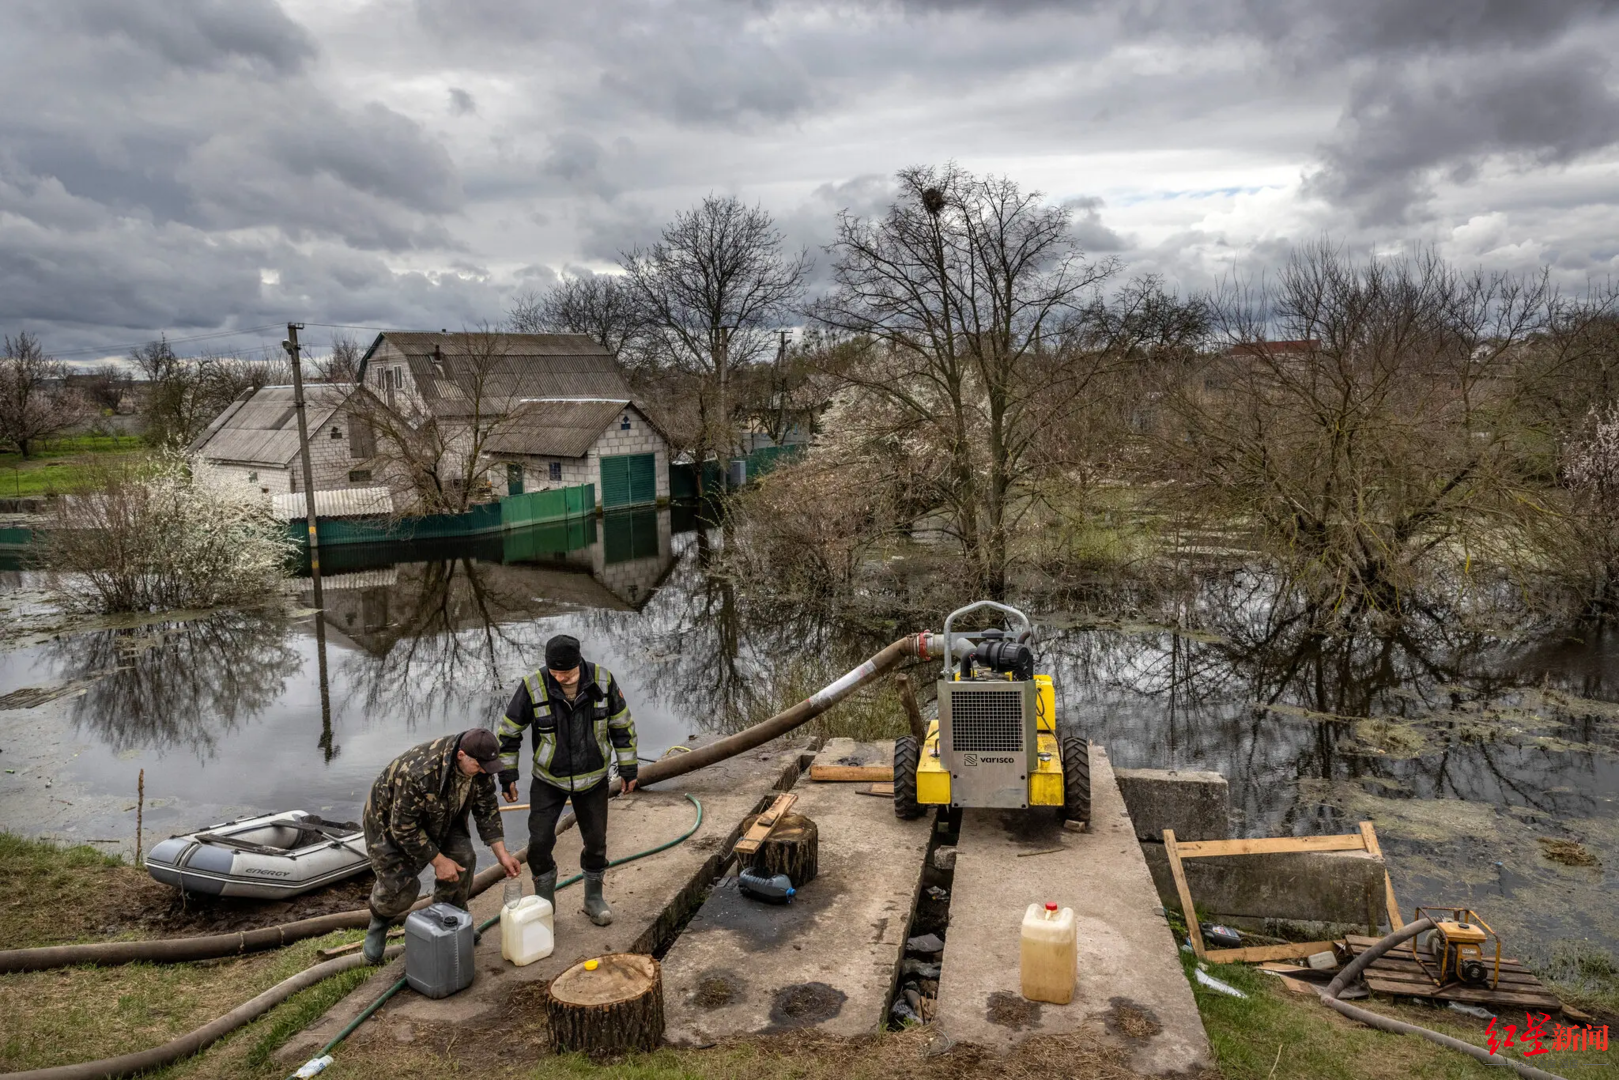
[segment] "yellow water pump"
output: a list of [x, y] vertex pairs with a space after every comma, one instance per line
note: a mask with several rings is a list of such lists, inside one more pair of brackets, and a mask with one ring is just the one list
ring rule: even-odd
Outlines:
[[[931, 806], [1021, 809], [1048, 807], [1064, 820], [1090, 820], [1090, 773], [1087, 741], [1058, 726], [1052, 677], [1034, 672], [1033, 625], [1023, 611], [992, 601], [981, 601], [951, 612], [944, 625], [944, 669], [938, 684], [938, 715], [929, 725], [923, 744], [910, 735], [896, 739], [894, 754], [894, 806], [899, 818], [917, 818]], [[957, 618], [987, 607], [1009, 616], [1007, 627], [965, 633], [953, 630]]]

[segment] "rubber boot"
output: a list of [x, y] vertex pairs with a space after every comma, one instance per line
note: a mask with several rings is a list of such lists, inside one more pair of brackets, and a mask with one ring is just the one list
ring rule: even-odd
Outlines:
[[534, 874], [534, 894], [546, 900], [554, 909], [555, 905], [554, 895], [557, 881], [557, 871], [553, 866], [553, 869], [543, 874]]
[[598, 926], [607, 926], [613, 922], [613, 914], [603, 896], [603, 872], [592, 873], [587, 871], [584, 875], [584, 911], [593, 923]]
[[382, 964], [386, 947], [389, 921], [372, 914], [362, 948], [362, 953], [368, 964], [377, 965]]

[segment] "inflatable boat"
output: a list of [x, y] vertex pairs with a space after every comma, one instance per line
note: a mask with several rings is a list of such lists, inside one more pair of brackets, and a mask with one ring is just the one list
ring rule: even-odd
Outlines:
[[175, 836], [156, 845], [144, 859], [148, 871], [156, 880], [191, 893], [246, 898], [288, 898], [336, 882], [370, 867], [362, 828], [352, 822], [332, 823], [304, 811], [292, 811], [220, 823], [194, 833]]

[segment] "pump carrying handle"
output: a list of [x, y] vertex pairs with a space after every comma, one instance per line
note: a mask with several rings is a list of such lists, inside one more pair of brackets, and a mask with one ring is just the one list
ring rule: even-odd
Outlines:
[[[943, 674], [947, 680], [951, 677], [954, 665], [958, 662], [952, 626], [953, 621], [959, 616], [985, 608], [994, 609], [1014, 617], [1022, 623], [1026, 635], [1032, 640], [1033, 630], [1032, 622], [1024, 612], [1008, 605], [993, 601], [983, 600], [958, 608], [946, 617], [943, 632], [945, 648]], [[971, 638], [973, 634], [962, 634], [962, 638]]]

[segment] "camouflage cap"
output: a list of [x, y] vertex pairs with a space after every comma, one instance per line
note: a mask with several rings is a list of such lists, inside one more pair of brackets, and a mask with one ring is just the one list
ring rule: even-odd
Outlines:
[[502, 767], [498, 740], [492, 731], [481, 727], [468, 730], [462, 734], [457, 748], [479, 763], [485, 773], [493, 775], [499, 773]]

